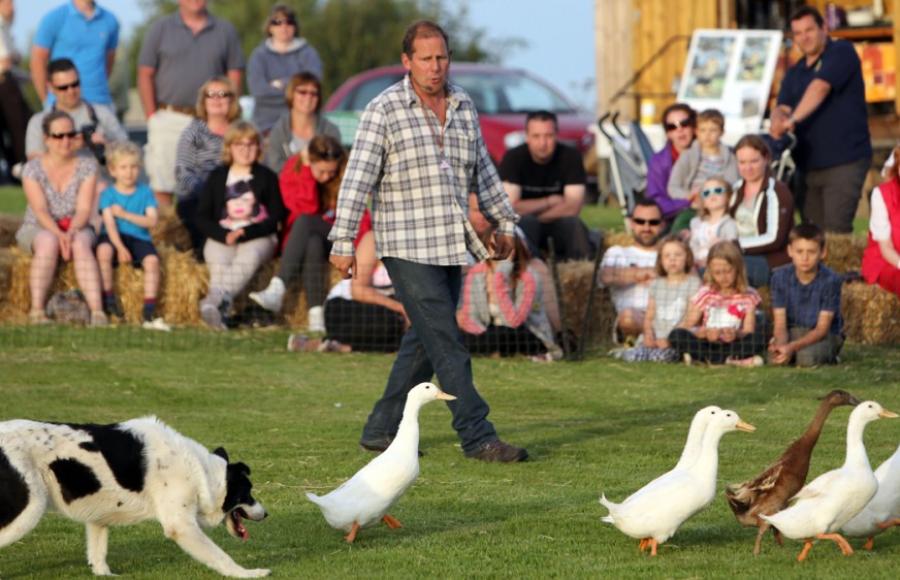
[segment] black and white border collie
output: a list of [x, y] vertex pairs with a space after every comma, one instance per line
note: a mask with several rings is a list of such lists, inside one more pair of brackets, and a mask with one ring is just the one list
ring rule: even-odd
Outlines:
[[164, 533], [192, 557], [225, 576], [246, 578], [268, 576], [268, 569], [246, 569], [240, 566], [202, 531], [201, 526], [213, 527], [224, 521], [230, 535], [243, 539], [248, 535], [242, 519], [259, 521], [266, 517], [266, 510], [251, 495], [250, 469], [243, 463], [229, 463], [227, 454], [222, 447], [211, 453], [197, 442], [178, 433], [154, 417], [144, 417], [112, 425], [60, 424], [21, 420], [0, 422], [0, 548], [17, 541], [34, 528], [49, 506], [73, 520], [86, 523], [87, 561], [95, 575], [111, 575], [107, 561], [108, 527], [155, 519], [162, 525]]

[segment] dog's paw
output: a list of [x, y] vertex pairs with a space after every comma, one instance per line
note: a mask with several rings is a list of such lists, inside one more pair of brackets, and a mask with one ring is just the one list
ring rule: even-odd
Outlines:
[[271, 575], [271, 570], [267, 569], [245, 569], [236, 577], [247, 578], [252, 578], [265, 577]]

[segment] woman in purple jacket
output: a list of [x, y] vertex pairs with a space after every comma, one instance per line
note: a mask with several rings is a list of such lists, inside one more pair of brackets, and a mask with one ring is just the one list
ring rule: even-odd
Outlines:
[[667, 141], [663, 148], [652, 157], [648, 165], [648, 171], [646, 197], [656, 202], [663, 213], [664, 218], [671, 222], [677, 214], [690, 205], [690, 200], [675, 200], [670, 197], [667, 190], [668, 182], [675, 162], [681, 153], [688, 149], [694, 141], [696, 125], [696, 113], [689, 105], [682, 103], [674, 103], [665, 109], [662, 117]]

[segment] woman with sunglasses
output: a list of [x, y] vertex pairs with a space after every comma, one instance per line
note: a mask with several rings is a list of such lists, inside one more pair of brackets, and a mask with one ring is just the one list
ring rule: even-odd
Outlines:
[[53, 280], [58, 259], [74, 261], [76, 278], [90, 309], [90, 325], [103, 327], [108, 321], [102, 309], [99, 269], [93, 253], [95, 233], [88, 221], [97, 213], [96, 187], [98, 167], [93, 157], [76, 154], [81, 146], [81, 134], [76, 131], [72, 118], [63, 111], [51, 111], [44, 116], [42, 126], [47, 152], [27, 162], [23, 170], [23, 187], [28, 205], [22, 225], [15, 235], [21, 249], [32, 254], [29, 283], [31, 296], [30, 322], [39, 324], [48, 322], [45, 310], [47, 295]]
[[695, 139], [696, 123], [696, 113], [689, 105], [682, 103], [675, 103], [666, 108], [662, 118], [667, 140], [663, 148], [650, 159], [648, 166], [646, 197], [655, 201], [662, 211], [665, 219], [671, 221], [678, 213], [687, 208], [691, 203], [687, 200], [675, 200], [669, 196], [667, 188], [674, 164], [682, 153], [689, 149]]
[[[347, 157], [339, 141], [330, 136], [320, 135], [313, 138], [305, 151], [289, 159], [285, 164], [279, 178], [283, 201], [288, 212], [279, 271], [264, 291], [250, 293], [249, 298], [267, 310], [277, 313], [281, 311], [287, 285], [298, 276], [302, 277], [308, 308], [308, 329], [312, 332], [325, 332], [323, 307], [327, 292], [328, 258], [331, 248], [328, 238], [334, 219], [337, 195]], [[357, 240], [370, 229], [370, 221], [364, 219]]]
[[209, 175], [221, 162], [224, 136], [231, 123], [240, 117], [241, 111], [233, 85], [227, 77], [216, 77], [204, 83], [199, 89], [196, 104], [196, 118], [192, 120], [179, 139], [176, 154], [175, 176], [176, 180], [175, 194], [178, 200], [176, 210], [181, 221], [189, 233], [195, 258], [199, 261], [203, 261], [203, 249], [205, 238], [196, 225], [196, 215], [199, 194]]
[[757, 135], [746, 135], [739, 140], [735, 147], [739, 176], [729, 209], [738, 226], [738, 241], [744, 255], [748, 279], [751, 285], [756, 288], [767, 286], [772, 269], [791, 262], [787, 252], [790, 231], [794, 224], [794, 207], [793, 198], [787, 186], [770, 175], [770, 151], [764, 140]]
[[200, 303], [201, 318], [211, 328], [224, 331], [233, 301], [242, 291], [261, 265], [268, 261], [274, 255], [277, 244], [277, 233], [285, 215], [277, 177], [272, 171], [259, 163], [261, 136], [251, 122], [237, 121], [225, 133], [222, 158], [223, 164], [212, 171], [199, 197], [196, 220], [197, 226], [207, 239], [204, 245], [204, 256], [210, 272], [209, 292]]
[[266, 37], [252, 52], [247, 66], [248, 86], [251, 94], [255, 100], [252, 120], [265, 135], [269, 132], [281, 116], [291, 105], [290, 101], [285, 105], [284, 99], [285, 91], [292, 77], [298, 73], [307, 72], [321, 80], [323, 73], [323, 66], [318, 52], [303, 37], [298, 37], [299, 29], [295, 11], [285, 4], [280, 3], [273, 6], [263, 30]]
[[341, 142], [340, 130], [332, 123], [319, 114], [321, 106], [321, 84], [318, 78], [311, 73], [305, 72], [292, 76], [284, 92], [284, 98], [290, 109], [276, 123], [269, 135], [264, 161], [273, 171], [280, 173], [288, 158], [303, 151], [315, 135], [327, 135]]

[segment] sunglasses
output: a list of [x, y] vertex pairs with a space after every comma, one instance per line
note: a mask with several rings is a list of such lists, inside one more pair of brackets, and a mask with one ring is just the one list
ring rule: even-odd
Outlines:
[[319, 97], [319, 91], [310, 89], [305, 89], [297, 88], [293, 91], [296, 95], [307, 96], [312, 96]]
[[662, 219], [651, 219], [635, 218], [631, 218], [632, 222], [638, 225], [644, 225], [657, 226], [662, 223]]
[[719, 187], [710, 188], [702, 190], [700, 194], [702, 198], [706, 199], [707, 198], [713, 195], [724, 195], [727, 191], [725, 187], [717, 186]]
[[285, 25], [296, 26], [296, 22], [294, 19], [286, 18], [275, 18], [269, 21], [270, 26], [276, 26]]
[[219, 90], [215, 91], [211, 90], [205, 93], [205, 97], [211, 99], [221, 99], [230, 98], [234, 95], [231, 91]]
[[689, 118], [687, 118], [675, 123], [664, 123], [664, 128], [666, 132], [670, 132], [680, 128], [690, 127], [693, 126], [693, 121]]
[[54, 87], [55, 90], [62, 92], [72, 89], [79, 88], [80, 86], [80, 80], [77, 80], [65, 85], [55, 86]]
[[79, 132], [73, 130], [73, 131], [61, 133], [49, 133], [48, 136], [49, 137], [56, 140], [62, 140], [66, 138], [70, 139], [74, 139], [81, 135]]

